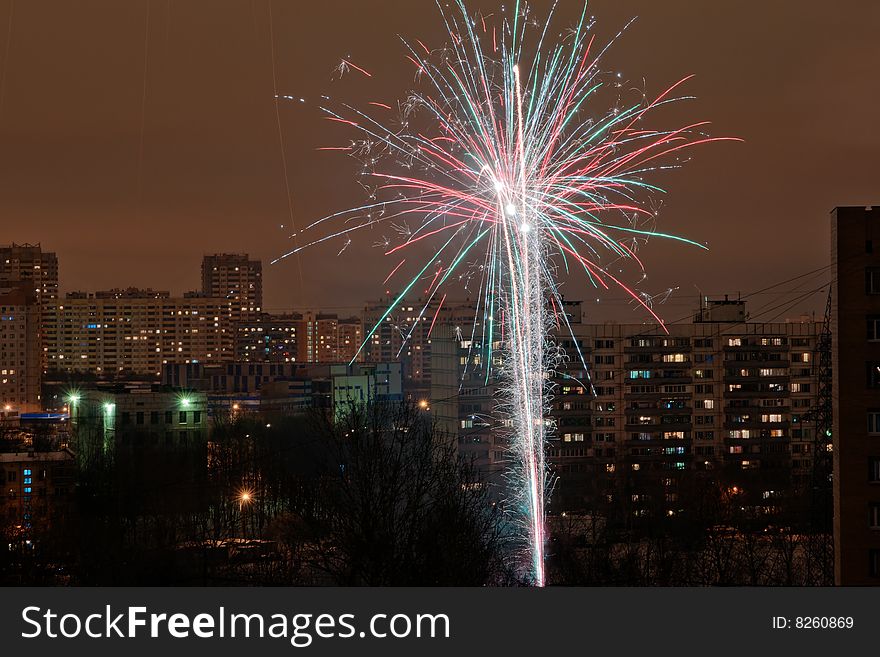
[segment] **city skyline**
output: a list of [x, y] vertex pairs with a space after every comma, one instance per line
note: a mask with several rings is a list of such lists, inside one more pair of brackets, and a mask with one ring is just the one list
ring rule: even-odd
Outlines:
[[[773, 321], [801, 321], [807, 316], [820, 321], [829, 285], [822, 283], [817, 289], [811, 286], [832, 267], [830, 263], [783, 279], [775, 279], [762, 285], [760, 290], [747, 291], [730, 288], [714, 293], [680, 295], [677, 303], [666, 304], [671, 295], [667, 289], [656, 295], [660, 317], [665, 324], [689, 323], [707, 301], [725, 298], [749, 299], [755, 304], [760, 303], [761, 314], [781, 312], [773, 316]], [[253, 257], [250, 253], [227, 250], [222, 253], [202, 253], [195, 267], [195, 285], [168, 289], [145, 281], [145, 286], [134, 285], [115, 278], [108, 279], [104, 287], [90, 288], [68, 284], [60, 274], [56, 289], [57, 299], [99, 297], [111, 295], [122, 296], [133, 294], [179, 299], [194, 295], [205, 295], [198, 269], [205, 258], [223, 255]], [[612, 323], [658, 325], [655, 319], [632, 299], [618, 292], [612, 297], [605, 290], [601, 301], [609, 308], [609, 303], [617, 305], [609, 312], [590, 312], [596, 290], [582, 289], [582, 296], [567, 296], [573, 287], [566, 291], [567, 298], [582, 305], [585, 321], [591, 323]], [[273, 307], [264, 303], [260, 309], [262, 313], [281, 315], [288, 313], [320, 312], [337, 313], [340, 318], [362, 314], [377, 303], [393, 299], [399, 291], [394, 288], [385, 287], [375, 295], [350, 304], [317, 303]], [[0, 246], [36, 247], [53, 256], [57, 256], [59, 252], [39, 243], [11, 240], [8, 245], [0, 242]], [[467, 290], [456, 290], [448, 297], [450, 302], [466, 304], [472, 301]], [[404, 303], [425, 297], [422, 290], [414, 290], [402, 299]], [[57, 269], [63, 272], [64, 254], [58, 257]], [[273, 290], [271, 285], [265, 287], [271, 299]], [[800, 289], [789, 290], [792, 284]], [[664, 308], [676, 311], [663, 313]]]
[[[275, 2], [270, 32], [268, 5], [220, 2], [207, 13], [197, 7], [153, 2], [139, 7], [102, 4], [39, 15], [29, 6], [16, 7], [2, 69], [5, 90], [0, 113], [0, 213], [15, 220], [14, 241], [38, 242], [62, 255], [62, 278], [74, 289], [104, 289], [124, 266], [127, 285], [182, 291], [199, 286], [194, 265], [203, 253], [242, 250], [268, 263], [284, 249], [290, 226], [273, 92], [314, 100], [324, 93], [357, 99], [392, 88], [409, 69], [395, 35], [410, 24], [433, 25], [433, 5], [390, 2], [378, 11], [348, 1], [309, 7]], [[721, 152], [700, 152], [694, 167], [669, 177], [670, 200], [661, 217], [662, 227], [710, 245], [710, 252], [655, 243], [645, 254], [651, 276], [642, 288], [655, 295], [674, 288], [660, 315], [670, 320], [689, 312], [699, 294], [745, 293], [828, 264], [828, 217], [833, 206], [870, 204], [872, 138], [861, 131], [880, 92], [877, 81], [869, 75], [877, 60], [865, 11], [823, 11], [819, 5], [799, 6], [796, 16], [782, 6], [704, 7], [695, 12], [687, 2], [670, 2], [660, 8], [595, 1], [596, 34], [608, 39], [634, 15], [640, 16], [623, 38], [639, 46], [612, 48], [608, 60], [653, 91], [681, 74], [692, 73], [699, 111], [716, 120], [712, 132], [740, 135], [747, 143]], [[299, 226], [358, 199], [363, 191], [354, 183], [346, 160], [314, 149], [343, 142], [349, 135], [323, 121], [309, 102], [278, 104], [295, 224]], [[329, 289], [337, 296], [340, 311], [379, 297], [389, 264], [365, 240], [354, 244], [329, 268], [342, 244], [332, 244], [302, 254], [302, 287], [296, 261], [266, 268], [266, 309], [316, 307]], [[586, 307], [591, 320], [643, 321], [640, 313], [614, 298]], [[348, 57], [377, 73], [367, 86], [355, 76], [333, 73], [341, 58]], [[821, 310], [823, 293], [804, 299], [804, 309]], [[569, 297], [590, 299], [592, 290], [573, 285]], [[69, 48], [72, 34], [89, 42], [89, 48]], [[112, 35], [100, 29], [105, 19], [120, 25]], [[438, 42], [439, 34], [424, 26], [423, 39]], [[317, 38], [308, 25], [332, 25]], [[859, 97], [860, 103], [834, 103], [836, 97]], [[9, 2], [0, 5], [0, 23], [8, 16]], [[108, 51], [124, 53], [110, 62], [102, 55]], [[826, 34], [846, 34], [844, 42], [827, 39]]]

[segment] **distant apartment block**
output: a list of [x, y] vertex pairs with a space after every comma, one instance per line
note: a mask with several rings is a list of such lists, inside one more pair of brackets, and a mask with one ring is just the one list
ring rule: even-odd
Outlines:
[[470, 338], [474, 326], [475, 306], [471, 301], [454, 301], [441, 298], [400, 300], [395, 304], [393, 298], [381, 299], [366, 306], [364, 310], [363, 323], [366, 343], [363, 352], [365, 362], [383, 362], [399, 360], [403, 365], [404, 380], [407, 388], [419, 397], [429, 394], [432, 384], [432, 333], [440, 326], [450, 326], [454, 333]]
[[37, 304], [40, 309], [40, 318], [39, 338], [41, 346], [41, 366], [45, 370], [47, 363], [45, 352], [45, 347], [51, 333], [51, 316], [55, 305], [59, 297], [59, 270], [58, 259], [55, 253], [43, 251], [40, 244], [13, 244], [0, 247], [0, 290], [16, 282], [22, 282], [34, 292]]
[[337, 314], [306, 312], [303, 316], [302, 327], [300, 333], [299, 354], [300, 362], [315, 363], [333, 363], [350, 362], [355, 359], [362, 344], [362, 320], [356, 317], [340, 318]]
[[26, 281], [0, 282], [0, 419], [16, 417], [23, 413], [41, 410], [40, 400], [41, 362], [41, 310], [36, 292], [31, 284]]
[[202, 263], [202, 288], [201, 293], [204, 297], [226, 299], [226, 315], [233, 324], [252, 318], [261, 312], [263, 304], [262, 265], [261, 261], [252, 259], [246, 254], [216, 254], [205, 256]]
[[55, 373], [83, 374], [88, 373], [100, 377], [111, 377], [120, 372], [155, 377], [161, 376], [162, 364], [173, 362], [212, 362], [232, 359], [232, 326], [226, 316], [226, 300], [213, 298], [172, 298], [162, 291], [128, 289], [124, 294], [114, 291], [93, 293], [69, 293], [64, 300], [59, 302], [53, 315], [47, 350], [48, 369]]
[[304, 318], [300, 313], [282, 314], [261, 313], [252, 318], [244, 319], [234, 326], [235, 334], [234, 353], [236, 361], [268, 363], [289, 363], [300, 362], [299, 347], [304, 331]]

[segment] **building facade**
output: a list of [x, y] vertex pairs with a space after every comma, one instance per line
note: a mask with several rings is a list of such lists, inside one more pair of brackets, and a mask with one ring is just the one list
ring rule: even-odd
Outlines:
[[39, 339], [41, 346], [41, 367], [44, 372], [47, 366], [46, 345], [50, 337], [52, 328], [52, 315], [59, 296], [59, 270], [58, 259], [55, 253], [43, 251], [41, 245], [21, 244], [13, 244], [0, 247], [0, 288], [8, 287], [16, 282], [24, 282], [34, 292], [40, 311]]
[[100, 377], [112, 377], [120, 373], [159, 377], [164, 363], [220, 362], [232, 360], [232, 326], [226, 315], [226, 300], [213, 298], [172, 298], [161, 292], [129, 290], [123, 295], [110, 292], [92, 294], [70, 293], [57, 305], [47, 346], [48, 368], [53, 373], [90, 374]]
[[835, 575], [837, 585], [880, 585], [880, 207], [838, 207], [831, 214], [832, 242], [832, 350], [833, 374], [832, 394], [833, 414]]
[[304, 326], [304, 318], [300, 313], [282, 314], [261, 313], [252, 319], [244, 319], [235, 326], [235, 341], [234, 352], [236, 361], [251, 362], [287, 363], [300, 362], [299, 345]]
[[74, 492], [76, 468], [74, 454], [67, 450], [46, 452], [22, 452], [0, 453], [0, 481], [3, 485], [0, 500], [0, 522], [19, 529], [18, 534], [23, 540], [29, 537], [32, 529], [46, 529], [63, 516], [71, 504]]
[[[753, 506], [771, 506], [772, 499], [785, 491], [811, 487], [816, 436], [811, 414], [817, 403], [818, 373], [815, 363], [821, 325], [814, 322], [750, 323], [722, 319], [667, 326], [669, 333], [639, 325], [572, 325], [588, 368], [575, 357], [557, 371], [552, 402], [554, 429], [549, 456], [558, 476], [559, 505], [577, 507], [585, 490], [609, 501], [622, 494], [630, 501], [649, 502], [656, 509], [657, 499], [639, 499], [648, 488], [663, 496], [663, 506], [670, 516], [680, 511], [679, 485], [685, 471], [720, 471]], [[569, 354], [573, 353], [571, 339], [561, 341]], [[604, 490], [587, 490], [598, 482]]]
[[23, 413], [41, 410], [40, 398], [41, 366], [42, 351], [41, 346], [41, 309], [35, 289], [27, 281], [0, 282], [0, 419], [16, 417]]
[[364, 334], [366, 341], [363, 351], [364, 362], [379, 362], [398, 361], [402, 362], [405, 387], [414, 401], [429, 396], [432, 385], [432, 332], [441, 326], [449, 326], [458, 335], [470, 338], [474, 327], [475, 305], [469, 301], [454, 301], [443, 298], [399, 300], [395, 303], [393, 298], [381, 299], [365, 307], [363, 317]]
[[202, 296], [226, 300], [226, 315], [232, 324], [253, 318], [262, 312], [263, 301], [262, 274], [262, 263], [258, 260], [253, 260], [246, 254], [214, 254], [205, 256], [202, 263]]
[[86, 390], [69, 396], [70, 417], [76, 453], [82, 465], [101, 457], [114, 458], [120, 451], [135, 448], [153, 448], [190, 450], [204, 448], [208, 438], [207, 394], [189, 390], [177, 390], [157, 386], [149, 390]]
[[[686, 473], [716, 471], [765, 506], [782, 491], [811, 487], [816, 436], [812, 416], [818, 389], [816, 355], [821, 325], [814, 322], [762, 323], [746, 322], [743, 303], [725, 300], [701, 310], [693, 322], [666, 326], [669, 332], [648, 325], [582, 324], [576, 309], [569, 315], [573, 334], [558, 338], [568, 357], [552, 378], [548, 458], [554, 477], [553, 511], [579, 512], [600, 500], [613, 503], [624, 495], [628, 502], [650, 502], [655, 509], [658, 495], [666, 514], [679, 513], [679, 485]], [[495, 414], [499, 382], [483, 370], [483, 350], [463, 335], [437, 333], [434, 341], [457, 340], [457, 350], [438, 348], [433, 367], [439, 376], [429, 401], [446, 429], [456, 433], [460, 452], [469, 456], [486, 473], [502, 473], [508, 467], [507, 432]]]

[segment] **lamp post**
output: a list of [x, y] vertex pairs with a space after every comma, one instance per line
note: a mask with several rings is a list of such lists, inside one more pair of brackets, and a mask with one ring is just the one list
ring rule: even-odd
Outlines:
[[239, 504], [242, 539], [244, 539], [246, 534], [246, 526], [244, 513], [244, 509], [252, 500], [252, 496], [250, 492], [246, 490], [240, 492], [238, 498]]

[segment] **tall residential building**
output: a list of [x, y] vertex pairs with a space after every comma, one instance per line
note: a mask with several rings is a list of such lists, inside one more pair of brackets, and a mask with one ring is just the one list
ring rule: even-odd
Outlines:
[[40, 411], [41, 351], [40, 339], [41, 309], [35, 289], [29, 282], [0, 282], [0, 417], [18, 416], [23, 412]]
[[[337, 314], [306, 312], [303, 316], [299, 337], [298, 352], [300, 362], [315, 363], [340, 363], [352, 361], [357, 355], [362, 343], [362, 320], [356, 317], [340, 318]], [[359, 356], [356, 360], [363, 360]]]
[[[668, 325], [669, 333], [648, 325], [579, 324], [579, 312], [572, 312], [572, 335], [559, 337], [569, 361], [557, 368], [551, 392], [551, 425], [548, 457], [557, 478], [552, 502], [558, 511], [581, 511], [597, 499], [613, 502], [625, 497], [628, 504], [654, 503], [658, 494], [668, 513], [679, 512], [679, 480], [688, 472], [713, 470], [738, 483], [744, 499], [768, 507], [779, 491], [810, 488], [816, 438], [810, 412], [815, 407], [818, 387], [816, 357], [821, 325], [814, 322], [764, 323], [744, 322], [744, 303], [727, 300], [711, 303], [697, 315], [696, 322]], [[506, 439], [494, 413], [498, 390], [495, 378], [486, 378], [481, 347], [466, 336], [450, 334], [458, 341], [458, 352], [438, 347], [432, 368], [446, 383], [432, 387], [430, 402], [446, 428], [455, 426], [460, 451], [476, 459], [476, 464], [488, 473], [503, 472], [508, 463]], [[450, 340], [449, 332], [437, 332], [435, 340]], [[457, 413], [448, 405], [449, 398], [457, 401]], [[449, 376], [452, 365], [458, 368], [456, 377]]]
[[59, 293], [58, 259], [55, 253], [43, 251], [40, 245], [22, 244], [13, 244], [6, 246], [0, 246], [0, 288], [10, 281], [32, 281], [38, 304], [51, 304], [58, 299]]
[[232, 327], [225, 313], [226, 303], [224, 299], [199, 297], [191, 298], [175, 298], [151, 290], [139, 291], [131, 289], [122, 294], [113, 291], [93, 294], [70, 293], [58, 304], [47, 350], [49, 369], [56, 373], [89, 373], [101, 377], [112, 377], [120, 373], [158, 377], [161, 373], [162, 365], [171, 362], [221, 362], [232, 360]]
[[365, 362], [401, 361], [403, 365], [405, 388], [417, 396], [429, 395], [432, 383], [431, 338], [434, 329], [444, 325], [453, 327], [453, 331], [469, 338], [473, 332], [475, 309], [474, 304], [469, 301], [454, 301], [435, 298], [428, 301], [423, 299], [401, 300], [394, 304], [392, 298], [378, 300], [365, 307], [363, 321], [365, 335], [368, 339], [363, 350]]
[[261, 313], [254, 318], [242, 320], [235, 327], [235, 339], [234, 352], [236, 361], [280, 363], [288, 363], [299, 362], [299, 344], [304, 325], [304, 317], [298, 313], [280, 315], [276, 314]]
[[337, 325], [337, 347], [339, 362], [346, 363], [354, 361], [363, 362], [363, 357], [361, 347], [363, 343], [363, 324], [361, 319], [357, 317], [344, 318], [339, 319]]
[[262, 275], [262, 263], [258, 260], [251, 260], [247, 254], [216, 254], [205, 256], [202, 263], [202, 293], [203, 297], [226, 299], [227, 303], [226, 313], [233, 325], [245, 319], [250, 319], [261, 313], [263, 304]]
[[832, 359], [833, 375], [832, 394], [833, 414], [835, 573], [837, 585], [880, 585], [880, 206], [877, 207], [838, 207], [831, 214], [832, 300]]
[[[818, 377], [816, 356], [821, 326], [814, 322], [764, 323], [735, 321], [744, 315], [720, 302], [721, 317], [668, 326], [669, 333], [639, 325], [572, 325], [588, 369], [573, 354], [567, 366], [559, 369], [552, 405], [556, 428], [549, 455], [559, 474], [559, 503], [578, 507], [586, 484], [606, 486], [589, 494], [623, 496], [640, 503], [639, 493], [661, 484], [668, 513], [678, 512], [680, 474], [692, 470], [719, 470], [738, 485], [744, 503], [772, 505], [772, 499], [783, 490], [810, 488], [816, 432], [810, 413], [817, 403]], [[573, 345], [570, 339], [561, 343], [571, 355]]]
[[[52, 252], [44, 252], [40, 245], [22, 244], [13, 244], [0, 247], [0, 289], [15, 281], [29, 282], [36, 296], [36, 302], [40, 308], [40, 333], [41, 351], [45, 352], [45, 346], [49, 338], [52, 323], [51, 318], [54, 307], [59, 297], [59, 271], [57, 255]], [[47, 364], [45, 353], [41, 357], [41, 366], [44, 371]]]

